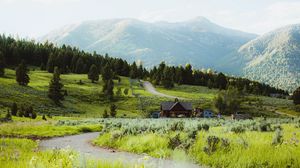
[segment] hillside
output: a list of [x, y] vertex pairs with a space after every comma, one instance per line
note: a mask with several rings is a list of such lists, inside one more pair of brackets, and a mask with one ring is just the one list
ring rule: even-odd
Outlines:
[[276, 87], [286, 89], [291, 92], [295, 90], [300, 84], [300, 24], [284, 27], [264, 35], [253, 40], [243, 46], [239, 49], [240, 63], [244, 67], [242, 72], [244, 76], [250, 79], [255, 80], [269, 84]]
[[195, 67], [202, 68], [214, 68], [220, 70], [225, 70], [229, 67], [223, 66], [224, 60], [231, 57], [239, 47], [257, 36], [255, 35], [225, 28], [213, 23], [203, 17], [199, 17], [194, 19], [182, 22], [173, 23], [163, 22], [148, 23], [134, 19], [120, 19], [93, 21], [89, 21], [74, 25], [70, 25], [52, 32], [40, 38], [41, 41], [50, 41], [59, 44], [67, 44], [79, 47], [84, 50], [91, 51], [96, 51], [99, 53], [108, 53], [111, 55], [123, 58], [130, 61], [142, 60], [146, 66], [156, 65], [162, 61], [166, 61], [167, 63], [176, 65], [189, 63], [193, 63]]

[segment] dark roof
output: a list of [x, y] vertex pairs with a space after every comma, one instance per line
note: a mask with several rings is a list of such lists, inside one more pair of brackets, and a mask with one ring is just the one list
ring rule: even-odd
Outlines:
[[162, 101], [161, 106], [162, 110], [170, 110], [178, 103], [185, 109], [188, 110], [192, 110], [192, 104], [188, 102], [163, 102]]

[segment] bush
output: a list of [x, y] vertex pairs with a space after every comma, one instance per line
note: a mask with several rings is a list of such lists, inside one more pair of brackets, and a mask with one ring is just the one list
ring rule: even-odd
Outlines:
[[121, 131], [117, 130], [118, 131], [113, 131], [111, 134], [111, 140], [114, 141], [121, 138], [123, 135], [123, 133]]
[[283, 139], [282, 130], [280, 129], [276, 129], [275, 134], [273, 138], [272, 145], [281, 145], [283, 143]]
[[272, 131], [271, 126], [271, 124], [266, 122], [261, 122], [258, 126], [258, 130], [262, 132]]
[[246, 130], [243, 125], [241, 125], [237, 124], [237, 125], [232, 126], [230, 129], [231, 132], [238, 133], [242, 133], [246, 131]]
[[175, 136], [171, 137], [169, 137], [168, 147], [171, 149], [174, 149], [180, 145], [181, 145], [180, 135], [178, 132]]
[[115, 104], [111, 104], [110, 109], [110, 116], [112, 117], [116, 117], [117, 112], [116, 109], [117, 111], [117, 106]]
[[11, 107], [11, 113], [13, 116], [17, 116], [18, 108], [16, 103], [14, 102]]
[[205, 146], [203, 150], [206, 154], [210, 155], [214, 153], [217, 149], [218, 145], [220, 141], [220, 139], [218, 137], [214, 136], [208, 136], [207, 139], [207, 146]]
[[208, 131], [210, 127], [208, 124], [199, 124], [198, 123], [197, 128], [199, 131], [202, 130]]
[[104, 118], [108, 118], [109, 116], [107, 110], [105, 109], [102, 117]]
[[182, 121], [176, 121], [178, 122], [174, 122], [171, 126], [170, 129], [173, 131], [180, 131], [184, 130], [184, 122]]
[[37, 113], [33, 111], [31, 117], [32, 119], [36, 119], [37, 117]]

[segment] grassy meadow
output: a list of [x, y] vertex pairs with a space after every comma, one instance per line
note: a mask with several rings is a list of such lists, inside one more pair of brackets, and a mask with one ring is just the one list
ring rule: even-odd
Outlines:
[[[91, 142], [97, 146], [140, 154], [146, 154], [154, 157], [187, 161], [212, 167], [300, 167], [300, 150], [299, 146], [300, 134], [300, 121], [296, 118], [286, 118], [285, 114], [295, 117], [299, 115], [293, 108], [292, 100], [250, 95], [246, 95], [242, 104], [241, 111], [253, 114], [253, 116], [268, 116], [273, 118], [257, 117], [253, 120], [237, 121], [219, 119], [143, 119], [153, 112], [158, 111], [161, 101], [173, 101], [173, 99], [158, 97], [151, 94], [144, 89], [139, 81], [121, 77], [121, 82], [114, 80], [116, 93], [118, 88], [122, 88], [122, 94], [110, 102], [101, 94], [103, 83], [100, 79], [97, 83], [91, 83], [86, 74], [79, 75], [75, 74], [61, 75], [62, 82], [68, 93], [62, 106], [57, 106], [47, 97], [48, 87], [52, 74], [40, 70], [30, 71], [30, 82], [27, 87], [19, 86], [15, 81], [15, 71], [7, 69], [5, 78], [0, 78], [0, 116], [4, 117], [12, 103], [16, 102], [20, 106], [32, 105], [38, 114], [36, 119], [20, 117], [12, 117], [12, 121], [0, 124], [0, 165], [6, 167], [48, 167], [132, 167], [132, 165], [125, 165], [119, 162], [109, 163], [101, 160], [94, 160], [82, 157], [78, 152], [71, 149], [42, 151], [38, 150], [39, 139], [92, 132], [100, 132], [99, 137]], [[170, 95], [182, 97], [191, 102], [196, 107], [216, 110], [212, 104], [214, 97], [218, 94], [219, 90], [198, 86], [179, 85], [169, 90], [157, 86], [157, 91]], [[101, 118], [106, 108], [108, 112], [111, 102], [117, 105], [117, 119], [109, 118]], [[124, 89], [129, 89], [128, 96], [123, 93]], [[42, 114], [46, 115], [47, 121], [42, 119]], [[135, 167], [143, 167], [142, 164]]]
[[102, 132], [93, 143], [99, 146], [113, 148], [118, 150], [132, 152], [141, 154], [146, 153], [153, 157], [177, 159], [178, 160], [192, 161], [202, 165], [213, 167], [298, 167], [300, 164], [300, 149], [299, 145], [300, 135], [300, 119], [266, 119], [258, 118], [255, 120], [235, 121], [225, 120], [208, 120], [203, 119], [199, 120], [189, 119], [161, 119], [155, 120], [145, 119], [134, 122], [131, 120], [119, 119], [102, 121], [105, 126]]

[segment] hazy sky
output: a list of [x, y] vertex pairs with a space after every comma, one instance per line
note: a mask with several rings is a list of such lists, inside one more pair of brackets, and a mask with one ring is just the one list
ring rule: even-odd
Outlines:
[[18, 34], [23, 37], [37, 37], [45, 34], [52, 30], [68, 24], [77, 23], [86, 20], [118, 18], [135, 18], [150, 22], [163, 20], [172, 22], [185, 20], [194, 18], [198, 16], [203, 16], [220, 25], [248, 32], [260, 34], [264, 33], [276, 28], [289, 24], [300, 23], [300, 0], [0, 0], [0, 33], [14, 34]]

